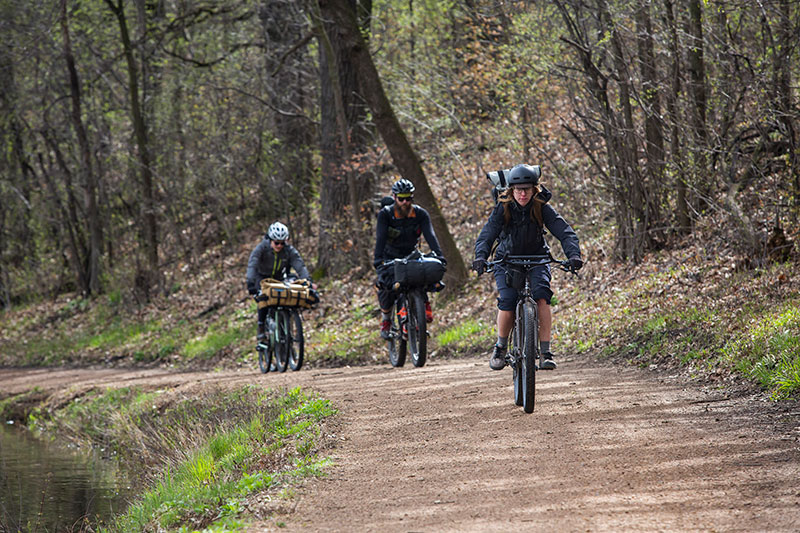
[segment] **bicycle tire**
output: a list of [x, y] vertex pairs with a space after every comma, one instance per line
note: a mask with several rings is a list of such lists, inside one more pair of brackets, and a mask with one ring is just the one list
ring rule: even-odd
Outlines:
[[269, 373], [272, 360], [272, 351], [268, 344], [260, 343], [256, 347], [258, 354], [258, 362], [261, 373]]
[[387, 347], [389, 354], [390, 364], [394, 367], [400, 367], [404, 366], [406, 360], [407, 348], [406, 343], [401, 336], [401, 329], [402, 325], [399, 321], [397, 315], [397, 311], [402, 304], [399, 298], [390, 312], [392, 325], [391, 324], [390, 336], [387, 340]]
[[534, 410], [535, 394], [535, 382], [536, 362], [538, 359], [538, 309], [535, 303], [527, 300], [523, 305], [523, 321], [525, 330], [522, 348], [521, 366], [522, 368], [522, 384], [523, 410], [527, 413], [532, 413]]
[[427, 324], [425, 315], [424, 294], [422, 290], [416, 289], [409, 293], [407, 303], [409, 344], [411, 348], [411, 354], [412, 362], [415, 367], [421, 367], [425, 365], [427, 354]]
[[289, 335], [289, 314], [287, 310], [283, 309], [278, 309], [276, 313], [275, 351], [276, 371], [281, 372], [285, 372], [288, 367]]
[[304, 340], [301, 314], [295, 308], [290, 312], [289, 327], [289, 349], [288, 360], [289, 368], [294, 371], [300, 370], [303, 364], [304, 358]]
[[521, 318], [521, 310], [518, 309], [515, 318], [515, 322], [511, 337], [511, 345], [508, 351], [513, 355], [512, 362], [514, 393], [515, 404], [518, 406], [523, 406], [523, 383], [522, 376], [523, 376], [520, 353], [523, 343], [520, 336], [523, 329]]

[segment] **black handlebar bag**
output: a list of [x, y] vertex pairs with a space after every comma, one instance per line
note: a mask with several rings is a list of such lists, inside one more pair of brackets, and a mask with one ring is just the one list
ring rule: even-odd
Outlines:
[[394, 266], [395, 282], [408, 287], [425, 287], [433, 285], [441, 281], [446, 271], [446, 266], [438, 258], [419, 255], [418, 257], [410, 257], [394, 260]]

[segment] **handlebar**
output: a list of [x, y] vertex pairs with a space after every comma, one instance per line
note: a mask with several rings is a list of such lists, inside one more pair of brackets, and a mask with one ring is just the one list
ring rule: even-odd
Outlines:
[[551, 254], [544, 254], [540, 255], [509, 255], [505, 256], [500, 259], [492, 261], [487, 261], [487, 265], [486, 272], [490, 272], [494, 271], [496, 266], [503, 264], [528, 268], [550, 264], [556, 264], [557, 268], [563, 271], [568, 272], [579, 278], [580, 277], [576, 270], [572, 267], [569, 260], [558, 260], [553, 258]]

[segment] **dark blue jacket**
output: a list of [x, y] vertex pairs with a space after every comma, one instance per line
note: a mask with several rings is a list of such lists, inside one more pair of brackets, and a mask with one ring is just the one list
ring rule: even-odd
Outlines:
[[417, 245], [419, 239], [422, 234], [431, 250], [439, 256], [444, 257], [431, 223], [430, 217], [425, 209], [417, 205], [413, 205], [409, 216], [405, 218], [400, 218], [396, 216], [394, 205], [389, 205], [378, 211], [376, 230], [376, 241], [373, 265], [377, 268], [383, 261], [391, 259], [402, 258], [410, 254]]
[[[509, 255], [537, 255], [549, 253], [550, 249], [544, 237], [544, 229], [535, 219], [531, 219], [531, 210], [535, 202], [533, 198], [523, 208], [513, 199], [507, 204], [511, 210], [511, 219], [507, 227], [504, 218], [504, 203], [497, 203], [475, 242], [475, 258], [488, 259], [492, 247], [496, 239], [500, 241], [495, 254], [496, 259]], [[540, 185], [541, 192], [536, 196], [542, 200], [541, 213], [545, 228], [558, 239], [567, 258], [581, 258], [579, 238], [569, 224], [547, 202], [553, 197], [549, 190]]]

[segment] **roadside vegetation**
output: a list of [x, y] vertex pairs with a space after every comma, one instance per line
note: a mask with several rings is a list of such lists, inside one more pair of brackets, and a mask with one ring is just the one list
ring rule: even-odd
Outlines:
[[94, 446], [116, 456], [145, 488], [128, 509], [111, 523], [101, 526], [100, 530], [112, 532], [172, 531], [235, 531], [244, 528], [249, 518], [265, 518], [291, 498], [296, 484], [311, 476], [321, 476], [329, 461], [324, 453], [329, 437], [325, 430], [336, 411], [328, 402], [298, 389], [281, 391], [249, 386], [232, 390], [200, 390], [195, 394], [188, 390], [157, 391], [128, 388], [89, 391], [61, 407], [51, 409], [45, 405], [33, 410], [28, 417], [28, 426], [41, 435], [65, 438], [81, 446]]

